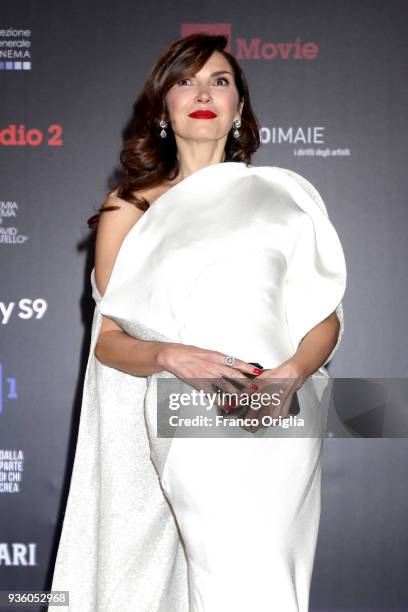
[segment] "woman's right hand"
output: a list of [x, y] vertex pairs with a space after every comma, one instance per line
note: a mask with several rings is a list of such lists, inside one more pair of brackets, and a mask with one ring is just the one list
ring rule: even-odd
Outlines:
[[[158, 362], [161, 367], [193, 387], [214, 394], [214, 385], [223, 391], [236, 394], [241, 393], [251, 393], [254, 389], [254, 382], [246, 374], [255, 375], [260, 374], [260, 370], [253, 365], [236, 357], [234, 366], [225, 365], [224, 361], [227, 354], [218, 351], [200, 348], [194, 345], [188, 345], [180, 343], [164, 343], [158, 355]], [[237, 386], [231, 383], [226, 379], [233, 379]]]

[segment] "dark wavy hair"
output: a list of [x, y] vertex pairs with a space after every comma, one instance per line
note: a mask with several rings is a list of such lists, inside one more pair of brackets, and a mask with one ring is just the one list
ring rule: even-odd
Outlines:
[[[241, 68], [234, 56], [225, 50], [228, 40], [226, 35], [216, 35], [200, 32], [182, 38], [173, 43], [163, 52], [152, 69], [143, 89], [134, 103], [132, 116], [120, 156], [120, 161], [125, 171], [117, 190], [117, 196], [134, 205], [142, 211], [148, 210], [150, 204], [146, 199], [134, 192], [160, 185], [163, 181], [175, 179], [179, 172], [179, 164], [176, 142], [170, 123], [168, 111], [165, 102], [165, 96], [171, 87], [182, 78], [193, 76], [203, 67], [214, 51], [222, 53], [231, 66], [240, 101], [244, 101], [241, 117], [240, 137], [235, 139], [229, 131], [226, 142], [223, 161], [251, 162], [251, 156], [260, 146], [260, 125], [254, 113], [251, 105], [247, 81]], [[87, 220], [88, 226], [92, 228], [96, 227], [102, 212], [119, 208], [118, 206], [106, 206], [102, 205], [98, 212]], [[159, 121], [163, 118], [169, 122], [166, 139], [160, 137]]]

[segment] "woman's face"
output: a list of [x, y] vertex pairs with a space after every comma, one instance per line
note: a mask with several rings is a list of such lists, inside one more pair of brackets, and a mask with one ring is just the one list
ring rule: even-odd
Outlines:
[[[233, 121], [240, 119], [242, 110], [243, 102], [239, 105], [239, 95], [234, 80], [232, 68], [226, 58], [220, 52], [215, 51], [201, 69], [192, 77], [183, 78], [173, 85], [167, 93], [166, 100], [171, 126], [176, 136], [184, 139], [200, 141], [217, 140], [227, 136], [232, 126]], [[211, 111], [216, 116], [212, 118], [190, 117], [191, 113], [202, 110]]]

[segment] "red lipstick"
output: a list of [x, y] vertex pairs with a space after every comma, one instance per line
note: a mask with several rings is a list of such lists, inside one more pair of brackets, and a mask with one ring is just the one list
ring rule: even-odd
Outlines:
[[211, 119], [216, 117], [216, 114], [209, 110], [198, 110], [189, 114], [189, 116], [193, 118], [204, 119]]

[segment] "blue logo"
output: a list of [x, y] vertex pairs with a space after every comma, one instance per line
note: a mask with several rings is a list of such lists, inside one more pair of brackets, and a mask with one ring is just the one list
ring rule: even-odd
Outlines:
[[13, 377], [9, 377], [4, 380], [3, 368], [3, 364], [0, 363], [0, 414], [3, 410], [3, 406], [4, 398], [11, 399], [17, 399], [16, 384], [16, 379]]

